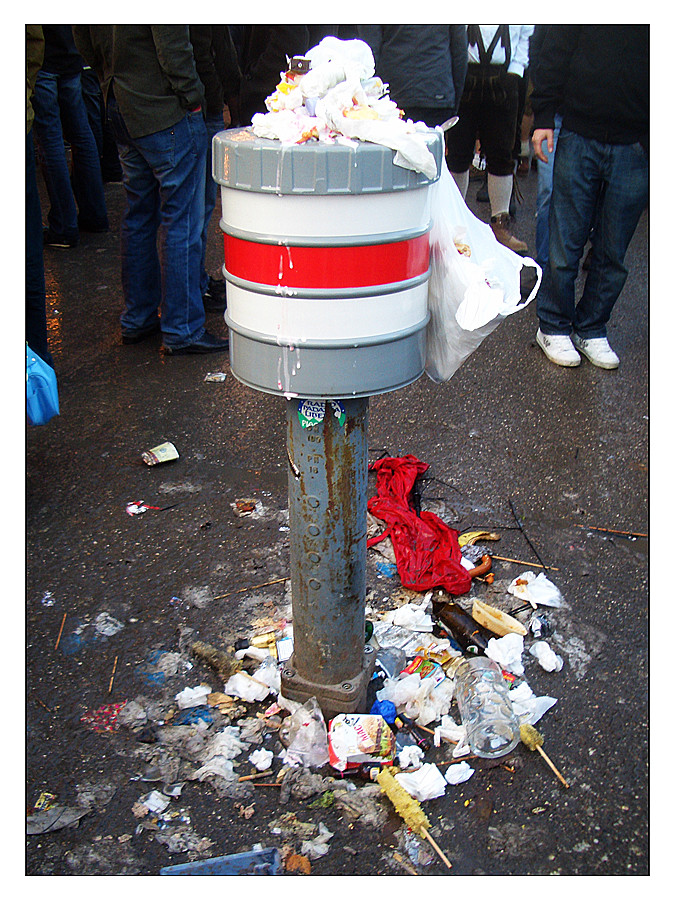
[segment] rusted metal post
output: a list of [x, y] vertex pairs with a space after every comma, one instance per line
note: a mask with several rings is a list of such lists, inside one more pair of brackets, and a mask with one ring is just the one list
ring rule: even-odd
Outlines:
[[367, 534], [367, 451], [368, 397], [337, 401], [287, 401], [287, 445], [289, 465], [289, 506], [291, 581], [293, 617], [294, 653], [282, 670], [282, 694], [301, 703], [315, 695], [325, 714], [364, 711], [368, 683], [374, 667], [375, 653], [365, 645], [366, 546]]

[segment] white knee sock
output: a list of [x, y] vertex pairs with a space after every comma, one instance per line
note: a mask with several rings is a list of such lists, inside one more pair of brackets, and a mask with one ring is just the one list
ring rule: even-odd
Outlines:
[[460, 173], [451, 172], [457, 186], [464, 199], [466, 199], [466, 195], [468, 190], [469, 180], [469, 170]]
[[488, 173], [487, 183], [488, 193], [491, 209], [491, 216], [498, 216], [504, 213], [508, 213], [511, 196], [513, 179], [513, 175], [503, 176], [498, 176]]

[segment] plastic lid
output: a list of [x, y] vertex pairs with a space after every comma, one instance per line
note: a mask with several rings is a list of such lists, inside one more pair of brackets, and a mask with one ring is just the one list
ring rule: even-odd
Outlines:
[[[385, 193], [413, 189], [429, 185], [434, 181], [423, 174], [394, 164], [395, 151], [382, 145], [356, 140], [354, 146], [313, 141], [300, 144], [284, 144], [277, 140], [256, 137], [250, 127], [231, 129], [218, 133], [213, 140], [213, 178], [221, 185], [234, 189], [286, 195], [316, 195]], [[444, 160], [444, 141], [441, 131], [431, 131], [423, 136], [436, 161], [438, 173]]]

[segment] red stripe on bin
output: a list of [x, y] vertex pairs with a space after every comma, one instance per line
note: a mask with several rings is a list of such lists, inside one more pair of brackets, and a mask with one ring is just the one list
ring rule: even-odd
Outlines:
[[252, 242], [224, 234], [224, 260], [228, 274], [246, 281], [273, 286], [324, 290], [356, 288], [384, 284], [392, 284], [414, 278], [427, 272], [429, 264], [429, 234], [425, 233], [417, 238], [389, 243], [353, 246], [328, 246], [312, 247]]

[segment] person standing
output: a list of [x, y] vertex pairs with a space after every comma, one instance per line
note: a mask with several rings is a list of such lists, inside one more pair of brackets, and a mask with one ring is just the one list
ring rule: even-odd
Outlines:
[[[109, 226], [98, 150], [90, 125], [81, 85], [83, 61], [77, 50], [70, 25], [43, 25], [45, 47], [43, 65], [36, 78], [33, 100], [35, 133], [39, 159], [44, 176], [50, 203], [44, 238], [45, 246], [61, 249], [77, 247], [80, 231], [105, 232]], [[65, 147], [65, 140], [70, 144], [72, 163], [71, 173]]]
[[121, 228], [122, 283], [125, 307], [121, 317], [122, 343], [134, 344], [161, 330], [164, 350], [169, 355], [203, 353], [226, 350], [229, 342], [207, 332], [200, 285], [207, 142], [203, 111], [204, 87], [198, 77], [187, 25], [116, 25], [108, 26], [76, 26], [75, 35], [86, 62], [98, 70], [106, 98], [110, 120], [119, 150], [127, 201]]
[[441, 125], [457, 113], [465, 82], [468, 61], [467, 48], [467, 30], [465, 25], [358, 25], [357, 29], [358, 37], [369, 45], [373, 53], [376, 73], [389, 87], [389, 96], [409, 119], [423, 122], [432, 128]]
[[212, 176], [212, 138], [225, 128], [238, 123], [238, 99], [241, 77], [236, 50], [227, 25], [190, 25], [190, 40], [193, 48], [197, 73], [205, 88], [205, 121], [208, 141], [206, 163], [204, 224], [202, 236], [200, 288], [206, 312], [224, 311], [226, 307], [226, 288], [223, 280], [214, 278], [208, 274], [206, 266], [206, 254], [209, 226], [217, 198], [217, 184]]
[[535, 27], [531, 25], [468, 25], [468, 67], [464, 91], [459, 109], [459, 122], [446, 133], [447, 164], [464, 199], [468, 189], [470, 168], [477, 138], [486, 161], [488, 194], [491, 210], [490, 224], [497, 240], [517, 253], [527, 252], [527, 244], [511, 233], [509, 212], [515, 165], [513, 154], [518, 124], [519, 90], [529, 59], [529, 39]]
[[[649, 25], [567, 25], [550, 27], [538, 55], [532, 102], [535, 117], [532, 143], [536, 157], [545, 162], [553, 150], [555, 117], [560, 112], [561, 125], [556, 144], [549, 218], [549, 259], [537, 298], [538, 330], [535, 339], [549, 360], [560, 366], [579, 366], [582, 353], [598, 368], [617, 369], [620, 361], [607, 339], [607, 326], [628, 274], [623, 259], [648, 200], [649, 164]], [[593, 230], [593, 250], [582, 295], [576, 304], [575, 285], [583, 250]]]

